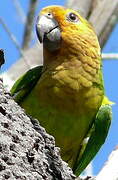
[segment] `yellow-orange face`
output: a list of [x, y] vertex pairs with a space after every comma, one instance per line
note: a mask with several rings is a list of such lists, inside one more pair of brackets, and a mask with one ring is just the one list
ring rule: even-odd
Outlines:
[[65, 46], [65, 48], [69, 46], [72, 47], [74, 47], [85, 46], [84, 48], [86, 48], [88, 46], [96, 47], [99, 48], [98, 40], [92, 27], [86, 20], [79, 15], [79, 13], [71, 9], [67, 9], [61, 6], [49, 6], [45, 8], [44, 7], [40, 13], [37, 20], [37, 24], [36, 26], [38, 38], [39, 38], [40, 42], [43, 42], [44, 46], [44, 48], [46, 48], [50, 51], [54, 51], [58, 49], [63, 45]]
[[88, 22], [77, 13], [79, 12], [73, 11], [75, 10], [64, 8], [66, 7], [58, 6], [50, 6], [43, 8], [39, 15], [40, 16], [44, 15], [45, 16], [50, 19], [55, 19], [58, 23], [61, 30], [62, 31], [63, 31], [67, 28], [71, 28], [78, 29], [78, 30], [82, 28], [92, 28]]

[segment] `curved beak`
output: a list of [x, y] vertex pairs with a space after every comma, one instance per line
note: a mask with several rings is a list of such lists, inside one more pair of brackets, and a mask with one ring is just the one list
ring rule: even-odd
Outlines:
[[42, 42], [46, 48], [50, 49], [54, 50], [52, 49], [57, 49], [58, 47], [56, 46], [59, 46], [59, 43], [61, 39], [61, 34], [59, 26], [57, 21], [53, 18], [45, 17], [47, 16], [44, 15], [40, 16], [37, 18], [36, 31], [38, 38], [41, 44]]

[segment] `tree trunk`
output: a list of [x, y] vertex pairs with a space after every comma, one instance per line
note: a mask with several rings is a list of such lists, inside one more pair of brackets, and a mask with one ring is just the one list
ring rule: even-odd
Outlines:
[[[4, 89], [1, 78], [0, 81], [0, 179], [4, 180], [5, 179], [18, 179], [22, 180], [26, 179], [31, 180], [52, 180], [56, 179], [61, 180], [67, 180], [76, 179], [72, 172], [72, 170], [67, 166], [69, 165], [62, 160], [59, 153], [60, 149], [57, 147], [55, 147], [55, 142], [54, 138], [50, 135], [46, 133], [45, 129], [40, 126], [37, 120], [31, 118], [27, 116], [22, 108], [14, 101], [9, 92]], [[0, 50], [0, 61], [1, 65], [4, 61], [3, 54]]]

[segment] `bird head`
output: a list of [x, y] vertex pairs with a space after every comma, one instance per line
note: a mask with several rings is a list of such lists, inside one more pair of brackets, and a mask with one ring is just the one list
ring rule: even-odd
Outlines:
[[77, 56], [82, 54], [83, 55], [93, 56], [100, 55], [100, 49], [97, 37], [94, 31], [92, 26], [77, 12], [71, 9], [68, 9], [64, 7], [60, 6], [48, 6], [41, 10], [41, 11], [37, 19], [36, 28], [37, 35], [40, 42], [41, 43], [43, 43], [44, 50], [48, 51], [49, 53], [53, 53], [57, 52], [64, 55], [65, 54], [76, 54]]

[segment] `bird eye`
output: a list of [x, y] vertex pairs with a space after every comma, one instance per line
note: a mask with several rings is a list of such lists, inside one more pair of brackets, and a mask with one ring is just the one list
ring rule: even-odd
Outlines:
[[48, 14], [47, 12], [47, 16], [50, 18], [53, 18], [53, 16], [50, 12]]
[[73, 13], [69, 13], [68, 16], [68, 20], [73, 22], [77, 22], [79, 20], [77, 15]]
[[48, 16], [51, 16], [51, 13], [48, 13]]

